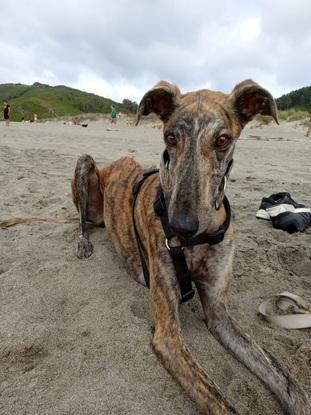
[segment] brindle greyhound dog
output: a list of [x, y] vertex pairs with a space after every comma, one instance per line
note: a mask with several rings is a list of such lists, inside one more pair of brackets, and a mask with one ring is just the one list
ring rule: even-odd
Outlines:
[[[158, 115], [163, 122], [166, 161], [162, 159], [159, 173], [148, 176], [143, 184], [135, 202], [134, 222], [132, 217], [133, 200], [132, 187], [142, 176], [143, 168], [130, 157], [126, 157], [98, 170], [92, 157], [85, 155], [79, 158], [72, 183], [73, 200], [80, 214], [80, 233], [77, 252], [79, 258], [91, 256], [93, 249], [86, 230], [86, 222], [105, 225], [119, 254], [124, 257], [131, 273], [138, 282], [145, 284], [136, 235], [139, 235], [142, 253], [150, 272], [150, 300], [155, 326], [152, 342], [153, 349], [164, 366], [201, 408], [204, 413], [216, 415], [237, 414], [205, 371], [195, 361], [184, 343], [181, 333], [179, 317], [181, 294], [173, 263], [165, 243], [165, 237], [160, 219], [156, 215], [153, 206], [158, 187], [162, 186], [170, 226], [177, 239], [213, 232], [223, 224], [227, 214], [224, 204], [224, 185], [227, 168], [232, 159], [235, 144], [244, 126], [257, 114], [271, 115], [277, 123], [276, 103], [270, 93], [251, 80], [247, 80], [238, 84], [229, 95], [219, 92], [204, 90], [182, 94], [177, 86], [162, 81], [144, 95], [139, 106], [137, 123], [140, 118], [152, 112]], [[241, 330], [228, 314], [227, 299], [232, 270], [233, 248], [233, 231], [231, 223], [221, 243], [214, 245], [205, 244], [185, 248], [184, 252], [187, 264], [201, 300], [208, 328], [218, 341], [257, 376], [276, 396], [286, 413], [293, 415], [311, 415], [311, 405], [308, 397], [291, 375], [281, 368], [274, 358], [260, 347]]]

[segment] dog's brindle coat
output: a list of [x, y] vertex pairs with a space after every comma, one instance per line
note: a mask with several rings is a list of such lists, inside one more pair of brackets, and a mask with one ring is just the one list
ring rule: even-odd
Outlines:
[[[170, 158], [169, 165], [165, 165], [162, 159], [159, 175], [148, 176], [136, 200], [135, 220], [150, 273], [150, 301], [155, 323], [155, 330], [152, 340], [153, 349], [165, 367], [202, 409], [204, 413], [216, 415], [237, 414], [236, 410], [229, 404], [216, 385], [192, 357], [182, 338], [179, 319], [180, 290], [170, 256], [164, 242], [164, 235], [159, 218], [155, 215], [153, 204], [160, 181], [163, 188], [171, 227], [177, 236], [190, 237], [201, 232], [214, 232], [225, 220], [225, 211], [222, 203], [224, 195], [224, 176], [237, 139], [246, 123], [258, 113], [271, 116], [277, 121], [276, 106], [271, 94], [250, 79], [237, 85], [229, 95], [205, 90], [182, 94], [175, 85], [162, 81], [144, 95], [138, 109], [138, 119], [154, 111], [164, 123], [164, 142]], [[222, 242], [216, 246], [201, 245], [185, 249], [186, 259], [203, 306], [207, 327], [222, 345], [261, 379], [276, 396], [286, 412], [292, 415], [311, 415], [311, 405], [305, 393], [294, 379], [265, 351], [243, 332], [230, 317], [227, 310], [227, 298], [232, 269], [233, 247], [233, 232], [231, 224]], [[133, 276], [139, 283], [144, 283], [132, 218], [132, 186], [142, 176], [143, 168], [130, 157], [125, 157], [99, 170], [90, 156], [84, 155], [78, 160], [72, 185], [73, 200], [80, 214], [80, 232], [77, 254], [79, 258], [91, 256], [93, 249], [85, 228], [87, 221], [97, 224], [104, 224], [119, 254], [124, 257]]]

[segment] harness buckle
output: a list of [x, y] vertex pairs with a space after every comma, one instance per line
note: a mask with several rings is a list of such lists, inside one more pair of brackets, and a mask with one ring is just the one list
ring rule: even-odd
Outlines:
[[172, 247], [173, 248], [180, 248], [182, 250], [185, 248], [182, 245], [174, 246], [171, 247], [169, 244], [170, 239], [166, 238], [165, 239], [165, 245], [168, 251], [170, 251]]
[[192, 289], [186, 293], [183, 293], [182, 296], [181, 301], [182, 303], [186, 302], [194, 297], [195, 291]]

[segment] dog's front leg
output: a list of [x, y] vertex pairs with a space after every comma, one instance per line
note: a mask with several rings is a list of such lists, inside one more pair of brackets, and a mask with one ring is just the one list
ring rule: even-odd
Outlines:
[[178, 284], [172, 264], [167, 252], [158, 255], [150, 255], [151, 261], [150, 295], [151, 305], [155, 322], [155, 330], [152, 342], [153, 348], [156, 354], [164, 366], [186, 391], [192, 398], [203, 410], [205, 414], [216, 415], [232, 415], [238, 413], [226, 400], [221, 394], [218, 388], [199, 365], [194, 361], [182, 338], [179, 320], [179, 313], [180, 293]]
[[209, 329], [216, 339], [241, 362], [253, 372], [276, 396], [286, 412], [291, 415], [311, 415], [311, 404], [306, 394], [288, 372], [281, 368], [277, 361], [268, 353], [256, 344], [247, 334], [243, 333], [236, 323], [232, 319], [229, 315], [226, 307], [223, 293], [212, 288], [211, 284], [203, 281], [197, 281], [197, 285], [206, 318], [206, 323]]

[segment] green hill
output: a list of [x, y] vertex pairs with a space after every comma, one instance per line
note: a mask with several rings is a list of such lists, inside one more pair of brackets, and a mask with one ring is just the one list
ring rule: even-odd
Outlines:
[[287, 110], [292, 109], [310, 111], [311, 109], [311, 86], [307, 86], [309, 87], [304, 87], [281, 96], [276, 100], [277, 104], [279, 110]]
[[[79, 90], [67, 87], [62, 85], [54, 87], [36, 82], [32, 85], [14, 84], [0, 84], [0, 103], [7, 99], [11, 105], [11, 120], [20, 121], [23, 116], [25, 120], [32, 118], [34, 113], [38, 114], [38, 119], [66, 116], [74, 116], [83, 113], [110, 113], [112, 103], [118, 110], [127, 113], [135, 113], [137, 109], [137, 104], [125, 98], [122, 103], [118, 103], [112, 100], [90, 93], [83, 92]], [[298, 89], [282, 96], [276, 99], [279, 110], [288, 111], [311, 111], [311, 86]]]
[[110, 113], [112, 104], [116, 106], [117, 111], [128, 112], [136, 112], [137, 104], [126, 99], [121, 103], [90, 93], [83, 92], [79, 90], [63, 86], [54, 86], [54, 87], [36, 82], [31, 86], [20, 84], [4, 84], [0, 85], [0, 101], [8, 100], [11, 106], [11, 120], [20, 121], [23, 116], [25, 120], [32, 118], [35, 112], [39, 119], [64, 116], [72, 116], [84, 113]]

